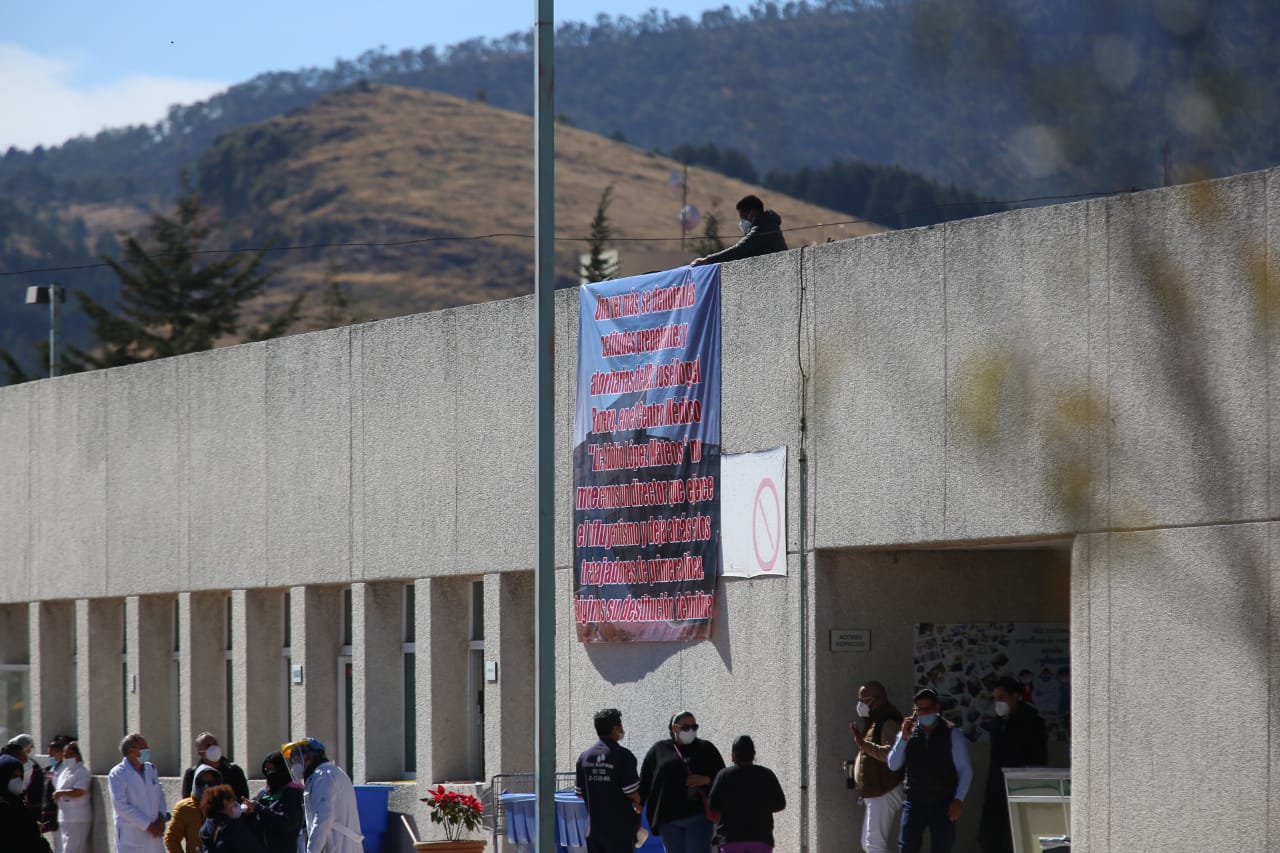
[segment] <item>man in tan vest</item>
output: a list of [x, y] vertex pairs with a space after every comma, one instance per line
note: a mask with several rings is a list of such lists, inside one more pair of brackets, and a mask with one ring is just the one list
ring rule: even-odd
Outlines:
[[893, 853], [896, 849], [895, 837], [903, 798], [903, 772], [889, 769], [887, 759], [903, 720], [902, 714], [888, 701], [884, 685], [877, 681], [869, 681], [859, 688], [857, 713], [866, 723], [865, 733], [856, 721], [848, 724], [860, 753], [853, 760], [855, 782], [864, 804], [865, 810], [861, 841], [865, 853]]

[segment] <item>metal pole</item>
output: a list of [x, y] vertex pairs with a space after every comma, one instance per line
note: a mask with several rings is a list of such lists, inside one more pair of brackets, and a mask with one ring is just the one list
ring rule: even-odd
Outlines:
[[58, 306], [60, 294], [60, 286], [52, 283], [49, 287], [50, 311], [50, 331], [49, 374], [51, 378], [59, 375], [58, 348], [59, 315]]
[[535, 294], [537, 385], [536, 426], [536, 484], [537, 522], [535, 579], [536, 597], [535, 643], [535, 731], [537, 831], [535, 853], [556, 853], [555, 787], [556, 756], [555, 703], [555, 579], [554, 354], [554, 60], [554, 0], [535, 0], [535, 188]]

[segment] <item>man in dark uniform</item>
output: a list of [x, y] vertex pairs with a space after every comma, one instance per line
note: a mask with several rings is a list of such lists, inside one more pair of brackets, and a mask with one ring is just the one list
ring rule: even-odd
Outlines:
[[203, 765], [212, 767], [219, 772], [224, 784], [230, 785], [235, 792], [238, 800], [249, 799], [249, 787], [245, 773], [239, 766], [231, 762], [223, 753], [216, 736], [210, 732], [200, 732], [196, 739], [197, 763], [184, 772], [181, 791], [183, 799], [190, 796], [193, 786], [195, 772]]
[[597, 712], [594, 717], [594, 724], [599, 740], [581, 754], [576, 764], [575, 791], [586, 803], [589, 820], [587, 843], [588, 853], [632, 853], [640, 823], [640, 781], [635, 755], [617, 743], [624, 735], [621, 714], [617, 709], [609, 708]]
[[1036, 708], [1024, 701], [1021, 686], [1013, 677], [1005, 676], [997, 681], [993, 691], [997, 716], [991, 727], [991, 743], [990, 762], [979, 832], [979, 840], [984, 853], [1012, 853], [1013, 848], [1003, 769], [1010, 767], [1040, 767], [1047, 763], [1046, 727]]
[[905, 768], [905, 798], [901, 820], [900, 853], [919, 853], [923, 844], [924, 830], [929, 829], [932, 853], [951, 853], [955, 838], [955, 822], [959, 820], [972, 776], [966, 740], [962, 731], [941, 718], [937, 693], [931, 689], [923, 689], [914, 696], [914, 714], [903, 722], [901, 731], [888, 758], [888, 766], [895, 771]]

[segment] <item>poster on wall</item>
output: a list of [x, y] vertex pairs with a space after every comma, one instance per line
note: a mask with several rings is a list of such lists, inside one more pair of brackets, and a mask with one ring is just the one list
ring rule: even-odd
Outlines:
[[992, 689], [998, 678], [1008, 675], [1020, 682], [1023, 700], [1034, 705], [1045, 722], [1050, 742], [1069, 740], [1070, 690], [1070, 641], [1068, 625], [1057, 623], [919, 623], [915, 630], [915, 689], [929, 688], [937, 690], [945, 718], [961, 727], [971, 741], [989, 740], [988, 726], [995, 716]]
[[721, 505], [722, 531], [722, 574], [727, 577], [787, 576], [786, 525], [786, 446], [769, 450], [723, 455]]
[[574, 621], [581, 642], [685, 641], [709, 639], [720, 563], [720, 266], [712, 264], [581, 286], [574, 444]]

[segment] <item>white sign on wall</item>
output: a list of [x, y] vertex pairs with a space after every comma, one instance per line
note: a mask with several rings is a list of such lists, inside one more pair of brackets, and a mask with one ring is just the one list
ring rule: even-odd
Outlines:
[[786, 527], [786, 446], [765, 451], [722, 455], [721, 460], [721, 490], [722, 574], [730, 577], [783, 576], [787, 574]]

